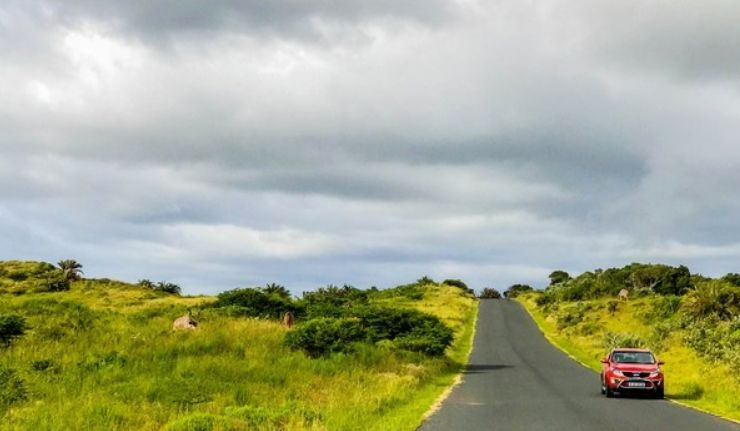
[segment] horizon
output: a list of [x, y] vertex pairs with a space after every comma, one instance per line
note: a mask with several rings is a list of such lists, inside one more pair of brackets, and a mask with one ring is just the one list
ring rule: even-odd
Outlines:
[[714, 277], [740, 271], [740, 204], [733, 198], [740, 188], [740, 60], [739, 3], [714, 0], [693, 4], [645, 4], [639, 1], [578, 3], [572, 0], [529, 2], [450, 0], [391, 2], [232, 2], [217, 0], [202, 10], [191, 0], [174, 9], [163, 3], [9, 1], [0, 4], [0, 98], [0, 260], [80, 261], [88, 277], [165, 280], [181, 285], [185, 294], [213, 294], [238, 287], [281, 283], [295, 294], [330, 284], [386, 288], [427, 275], [436, 280], [460, 279], [476, 290], [490, 286], [502, 291], [517, 282], [543, 288], [551, 271], [561, 269], [574, 275], [597, 268], [620, 267], [636, 261], [687, 266], [692, 272]]

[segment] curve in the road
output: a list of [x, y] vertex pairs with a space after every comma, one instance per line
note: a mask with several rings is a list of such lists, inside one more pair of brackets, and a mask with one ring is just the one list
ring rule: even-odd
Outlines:
[[421, 431], [454, 430], [474, 431], [479, 430], [572, 431], [577, 430], [654, 431], [658, 430], [687, 431], [739, 431], [739, 425], [662, 400], [639, 398], [622, 398], [608, 399], [600, 394], [598, 375], [573, 361], [546, 340], [534, 322], [519, 303], [507, 300], [481, 300], [473, 351], [461, 384], [455, 388], [440, 410], [421, 426]]

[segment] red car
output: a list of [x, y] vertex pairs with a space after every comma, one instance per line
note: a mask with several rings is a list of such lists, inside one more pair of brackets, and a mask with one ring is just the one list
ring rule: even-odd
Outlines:
[[644, 349], [613, 348], [607, 357], [602, 359], [601, 386], [601, 392], [610, 398], [616, 393], [621, 393], [630, 391], [650, 393], [657, 398], [664, 398], [664, 376], [660, 366], [665, 363], [657, 359], [650, 350]]

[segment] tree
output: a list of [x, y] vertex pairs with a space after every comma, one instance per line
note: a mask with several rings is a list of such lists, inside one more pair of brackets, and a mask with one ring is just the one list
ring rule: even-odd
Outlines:
[[16, 315], [0, 315], [0, 343], [6, 347], [10, 345], [12, 340], [21, 336], [25, 333], [26, 325], [25, 319], [23, 317]]
[[66, 280], [70, 281], [79, 280], [83, 272], [82, 270], [83, 266], [74, 259], [65, 259], [67, 260], [62, 260], [57, 263], [59, 267], [63, 272]]
[[479, 297], [479, 298], [484, 299], [500, 299], [501, 295], [499, 291], [494, 288], [488, 288], [488, 287], [483, 289]]
[[290, 291], [284, 286], [274, 283], [269, 283], [262, 289], [265, 293], [278, 296], [282, 298], [289, 299], [291, 295]]
[[181, 287], [176, 284], [163, 281], [158, 282], [154, 288], [154, 290], [171, 294], [177, 295], [181, 295]]
[[553, 285], [563, 283], [570, 280], [571, 278], [569, 274], [565, 271], [561, 270], [554, 270], [549, 276], [550, 281], [550, 285]]

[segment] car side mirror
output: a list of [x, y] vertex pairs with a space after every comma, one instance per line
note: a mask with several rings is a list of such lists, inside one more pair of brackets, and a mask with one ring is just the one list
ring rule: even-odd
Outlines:
[[606, 358], [602, 358], [600, 362], [603, 364], [608, 364], [609, 360], [608, 362], [608, 358], [604, 357]]
[[658, 360], [657, 364], [660, 365], [664, 365], [665, 363], [666, 362], [662, 360]]

